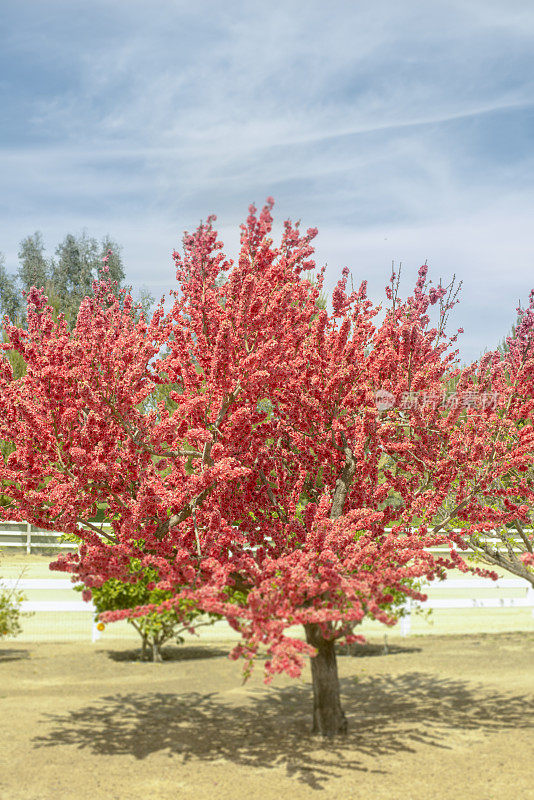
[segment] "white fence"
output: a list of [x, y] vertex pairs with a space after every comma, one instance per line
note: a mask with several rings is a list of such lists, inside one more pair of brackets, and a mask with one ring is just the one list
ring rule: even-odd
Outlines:
[[[91, 640], [95, 643], [101, 636], [95, 617], [96, 610], [92, 602], [80, 600], [24, 600], [21, 604], [21, 611], [33, 613], [46, 612], [53, 612], [60, 615], [71, 612], [81, 612], [91, 616]], [[74, 591], [74, 585], [70, 580], [60, 579], [24, 579], [0, 579], [0, 588], [20, 590], [22, 592], [40, 590], [50, 591], [67, 590]]]
[[[496, 581], [481, 579], [453, 579], [428, 583], [423, 591], [445, 590], [451, 597], [439, 598], [429, 597], [425, 602], [416, 602], [408, 599], [400, 623], [400, 635], [405, 636], [409, 635], [411, 628], [411, 614], [417, 608], [427, 609], [518, 608], [532, 607], [534, 616], [534, 589], [527, 581], [520, 579], [500, 579]], [[96, 626], [94, 604], [81, 600], [27, 600], [22, 603], [21, 610], [35, 613], [44, 612], [54, 612], [60, 615], [71, 612], [82, 612], [87, 615], [91, 623], [91, 639], [94, 643], [102, 636]], [[15, 588], [25, 591], [34, 591], [73, 590], [73, 582], [63, 579], [2, 579], [0, 583], [0, 588], [10, 589]], [[517, 596], [481, 597], [479, 592], [489, 590], [514, 590]], [[459, 598], [453, 594], [468, 592], [468, 598]]]
[[[424, 610], [431, 609], [510, 608], [519, 608], [532, 607], [534, 617], [534, 588], [528, 581], [517, 578], [501, 578], [496, 581], [483, 578], [474, 579], [451, 579], [430, 582], [422, 589], [425, 593], [436, 589], [440, 591], [445, 590], [451, 597], [439, 598], [428, 597], [426, 601], [414, 601], [407, 597], [403, 615], [400, 621], [400, 631], [402, 636], [409, 635], [411, 628], [411, 613], [419, 608]], [[518, 590], [518, 596], [480, 597], [479, 592], [486, 589], [498, 590], [503, 589], [511, 589]], [[464, 593], [468, 589], [470, 597], [464, 598], [454, 597], [454, 593]]]
[[62, 533], [53, 531], [46, 531], [37, 528], [29, 523], [13, 521], [2, 521], [0, 524], [0, 549], [7, 548], [23, 549], [29, 555], [34, 550], [53, 550], [66, 548], [72, 550], [77, 549], [77, 545], [72, 543], [61, 542]]
[[[62, 533], [53, 531], [45, 531], [25, 522], [7, 521], [0, 521], [0, 549], [7, 548], [24, 549], [28, 555], [35, 550], [46, 550], [65, 549], [76, 550], [78, 546], [74, 543], [61, 542]], [[449, 548], [445, 546], [429, 548], [430, 552], [448, 552]], [[490, 532], [485, 532], [484, 540], [494, 540], [495, 536]], [[520, 541], [516, 534], [511, 530], [511, 538]], [[527, 529], [524, 533], [531, 534], [533, 530]], [[455, 532], [461, 532], [460, 528], [455, 528]], [[391, 529], [385, 529], [387, 533]]]
[[[423, 602], [417, 602], [407, 599], [399, 626], [401, 635], [407, 636], [411, 629], [411, 615], [417, 609], [464, 609], [485, 608], [489, 609], [534, 607], [534, 589], [527, 581], [516, 578], [500, 578], [496, 582], [489, 579], [475, 578], [471, 579], [449, 579], [442, 582], [438, 581], [428, 584], [429, 598]], [[60, 541], [62, 534], [58, 532], [44, 531], [27, 523], [3, 521], [0, 525], [0, 548], [24, 549], [27, 554], [37, 550], [76, 549], [76, 544]], [[81, 612], [90, 624], [92, 642], [97, 641], [101, 635], [96, 626], [94, 604], [84, 602], [81, 598], [76, 600], [37, 599], [23, 601], [22, 610], [35, 613], [51, 612], [59, 616], [71, 612]], [[73, 590], [73, 582], [63, 579], [0, 579], [0, 586], [10, 588], [16, 585], [23, 591], [36, 592], [59, 590]], [[434, 552], [448, 552], [448, 547], [430, 548]], [[434, 597], [435, 590], [439, 593], [444, 591], [445, 597]], [[487, 589], [493, 589], [492, 597], [487, 596]], [[492, 539], [490, 531], [484, 538]], [[512, 589], [516, 596], [509, 596]], [[505, 592], [499, 595], [501, 589]]]

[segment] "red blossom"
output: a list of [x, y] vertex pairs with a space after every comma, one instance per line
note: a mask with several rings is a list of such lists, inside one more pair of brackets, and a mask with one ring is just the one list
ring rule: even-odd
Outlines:
[[[355, 642], [354, 627], [368, 615], [390, 626], [397, 621], [389, 609], [394, 592], [421, 599], [415, 580], [441, 577], [447, 568], [472, 569], [462, 555], [475, 533], [517, 520], [526, 527], [534, 498], [531, 476], [534, 435], [532, 429], [534, 363], [530, 347], [533, 298], [505, 360], [493, 354], [461, 372], [456, 366], [455, 336], [446, 339], [441, 322], [451, 304], [442, 288], [426, 290], [427, 266], [421, 268], [414, 295], [403, 302], [397, 295], [385, 315], [366, 296], [365, 286], [347, 295], [347, 269], [334, 290], [332, 314], [317, 307], [320, 288], [310, 283], [315, 228], [301, 234], [299, 225], [286, 222], [279, 247], [272, 241], [272, 200], [258, 214], [253, 205], [241, 232], [241, 250], [235, 266], [223, 254], [212, 216], [184, 239], [183, 253], [174, 252], [179, 290], [167, 315], [161, 306], [148, 323], [128, 296], [115, 297], [104, 282], [81, 307], [76, 327], [71, 333], [35, 289], [28, 294], [28, 332], [7, 325], [5, 349], [15, 348], [26, 360], [27, 374], [15, 381], [3, 356], [0, 374], [0, 438], [14, 443], [14, 451], [0, 466], [0, 478], [6, 503], [1, 516], [80, 536], [80, 553], [59, 556], [53, 568], [70, 572], [90, 588], [110, 578], [135, 582], [131, 560], [158, 570], [158, 587], [176, 593], [165, 609], [189, 597], [199, 608], [223, 615], [244, 640], [232, 655], [251, 660], [260, 647], [268, 648], [267, 677], [281, 671], [296, 676], [314, 647], [292, 635], [293, 625], [318, 625], [324, 637]], [[413, 391], [438, 394], [452, 377], [461, 391], [499, 392], [498, 408], [449, 407], [427, 402], [403, 410], [399, 399]], [[159, 606], [103, 614], [105, 621], [146, 614]], [[390, 409], [377, 408], [376, 393], [386, 391], [395, 399]], [[441, 321], [432, 328], [426, 310], [439, 300]], [[108, 528], [90, 521], [103, 512]], [[428, 550], [438, 545], [449, 549], [438, 557]], [[452, 530], [460, 521], [466, 528], [461, 535]], [[523, 557], [525, 572], [533, 558]]]

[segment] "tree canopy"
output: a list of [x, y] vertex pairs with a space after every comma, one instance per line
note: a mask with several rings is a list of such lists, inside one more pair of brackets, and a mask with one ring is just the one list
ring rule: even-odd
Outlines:
[[[304, 232], [287, 220], [278, 246], [272, 240], [271, 200], [259, 214], [253, 206], [241, 231], [241, 249], [235, 264], [224, 255], [211, 217], [183, 239], [183, 253], [174, 252], [178, 289], [169, 314], [161, 303], [149, 322], [126, 294], [118, 297], [104, 280], [81, 304], [74, 327], [55, 317], [43, 294], [33, 288], [28, 295], [28, 331], [7, 324], [5, 351], [16, 350], [28, 364], [27, 374], [15, 380], [5, 359], [0, 372], [0, 437], [11, 439], [14, 450], [0, 466], [0, 476], [9, 505], [1, 514], [83, 537], [79, 553], [60, 556], [54, 567], [77, 575], [88, 586], [98, 587], [111, 578], [134, 582], [149, 569], [158, 571], [157, 588], [173, 593], [165, 603], [103, 614], [106, 621], [177, 607], [187, 598], [203, 611], [222, 615], [243, 638], [233, 657], [243, 656], [249, 669], [259, 648], [267, 648], [266, 679], [280, 672], [298, 676], [305, 656], [312, 656], [315, 730], [331, 736], [347, 729], [340, 703], [334, 643], [355, 641], [357, 626], [367, 615], [388, 625], [396, 622], [390, 606], [396, 596], [424, 598], [416, 581], [443, 577], [449, 567], [491, 575], [468, 564], [462, 555], [472, 531], [514, 518], [524, 525], [530, 517], [524, 498], [533, 499], [532, 479], [526, 479], [533, 452], [532, 417], [533, 359], [526, 328], [505, 367], [499, 355], [461, 370], [457, 365], [456, 337], [445, 332], [447, 317], [456, 300], [452, 286], [431, 285], [423, 265], [412, 295], [402, 300], [393, 276], [385, 317], [367, 296], [366, 283], [348, 293], [346, 268], [333, 291], [331, 311], [318, 308], [325, 270], [312, 283], [314, 228]], [[455, 402], [441, 402], [445, 382], [456, 380]], [[500, 396], [496, 404], [474, 401], [495, 386]], [[170, 400], [148, 401], [165, 386]], [[445, 544], [449, 553], [433, 555], [428, 548]], [[93, 523], [98, 510], [111, 529]], [[454, 530], [459, 519], [468, 528], [466, 536]], [[131, 575], [131, 562], [139, 563], [139, 575]], [[303, 625], [305, 641], [294, 631]], [[495, 508], [496, 491], [504, 509]]]

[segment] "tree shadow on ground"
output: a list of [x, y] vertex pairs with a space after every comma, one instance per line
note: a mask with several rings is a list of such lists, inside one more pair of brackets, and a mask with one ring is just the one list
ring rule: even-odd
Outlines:
[[[161, 652], [163, 662], [172, 662], [216, 658], [228, 655], [228, 649], [223, 649], [206, 645], [198, 646], [181, 646], [164, 645]], [[117, 662], [134, 661], [141, 661], [142, 652], [142, 648], [133, 648], [126, 650], [107, 650], [105, 651], [110, 659]], [[143, 663], [150, 663], [151, 660], [142, 662]]]
[[223, 693], [129, 693], [103, 697], [96, 703], [63, 715], [46, 715], [51, 732], [33, 740], [35, 746], [75, 745], [101, 755], [132, 755], [139, 760], [163, 749], [187, 761], [194, 759], [209, 761], [224, 759], [235, 764], [263, 769], [281, 768], [312, 789], [322, 789], [325, 781], [355, 771], [384, 772], [368, 766], [370, 757], [412, 752], [420, 745], [449, 749], [448, 739], [453, 732], [480, 731], [485, 733], [528, 728], [532, 723], [532, 707], [527, 696], [508, 694], [463, 680], [453, 680], [422, 672], [410, 672], [394, 678], [383, 676], [341, 680], [344, 705], [349, 719], [349, 733], [346, 738], [327, 741], [310, 736], [311, 687], [299, 685], [284, 688], [246, 689]]
[[0, 662], [9, 661], [29, 659], [29, 653], [27, 650], [23, 650], [11, 648], [2, 648], [0, 651]]
[[[175, 662], [191, 660], [215, 658], [228, 655], [230, 647], [223, 648], [204, 644], [196, 646], [180, 645], [176, 646], [170, 645], [164, 645], [161, 652], [163, 662]], [[373, 644], [367, 643], [354, 645], [336, 647], [337, 657], [374, 657], [415, 653], [421, 651], [421, 647], [388, 644], [386, 649], [384, 644]], [[117, 662], [137, 662], [142, 660], [142, 648], [133, 648], [117, 650], [109, 649], [105, 651], [110, 659]], [[267, 660], [268, 656], [264, 653], [259, 653], [256, 658], [258, 662]], [[151, 658], [144, 662], [149, 663]]]
[[368, 657], [392, 655], [407, 654], [412, 653], [421, 652], [422, 647], [391, 644], [388, 642], [387, 644], [367, 643], [363, 644], [356, 644], [345, 646], [339, 646], [336, 650], [337, 656], [362, 657]]

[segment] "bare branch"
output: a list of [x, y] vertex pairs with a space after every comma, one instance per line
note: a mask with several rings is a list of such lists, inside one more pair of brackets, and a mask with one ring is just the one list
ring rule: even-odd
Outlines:
[[519, 520], [515, 520], [514, 525], [525, 545], [528, 551], [531, 553], [533, 552], [533, 546], [531, 541], [526, 534], [522, 525]]
[[259, 470], [259, 475], [267, 491], [267, 493], [272, 504], [282, 521], [287, 524], [288, 523], [288, 519], [281, 505], [275, 496], [262, 469]]
[[475, 554], [481, 558], [483, 562], [499, 567], [528, 581], [534, 586], [534, 574], [525, 566], [521, 560], [514, 555], [513, 558], [508, 558], [498, 550], [487, 543], [478, 541], [476, 537], [470, 535], [469, 542]]
[[205, 499], [213, 487], [214, 483], [205, 489], [188, 503], [184, 507], [179, 513], [173, 515], [159, 524], [154, 534], [157, 539], [161, 540], [171, 528], [179, 524], [192, 515], [193, 507], [195, 507]]
[[98, 527], [90, 522], [78, 517], [77, 522], [81, 524], [96, 533], [100, 536], [102, 536], [112, 543], [114, 544], [118, 543], [116, 537], [112, 536], [104, 531], [102, 525]]
[[191, 513], [193, 521], [195, 537], [196, 544], [197, 548], [197, 553], [200, 560], [201, 556], [201, 550], [196, 519], [196, 501], [193, 501], [191, 509]]
[[356, 462], [352, 451], [348, 446], [342, 433], [343, 444], [344, 442], [345, 463], [344, 467], [339, 477], [336, 481], [336, 485], [330, 513], [330, 519], [338, 519], [342, 514], [345, 500], [350, 489], [356, 470]]

